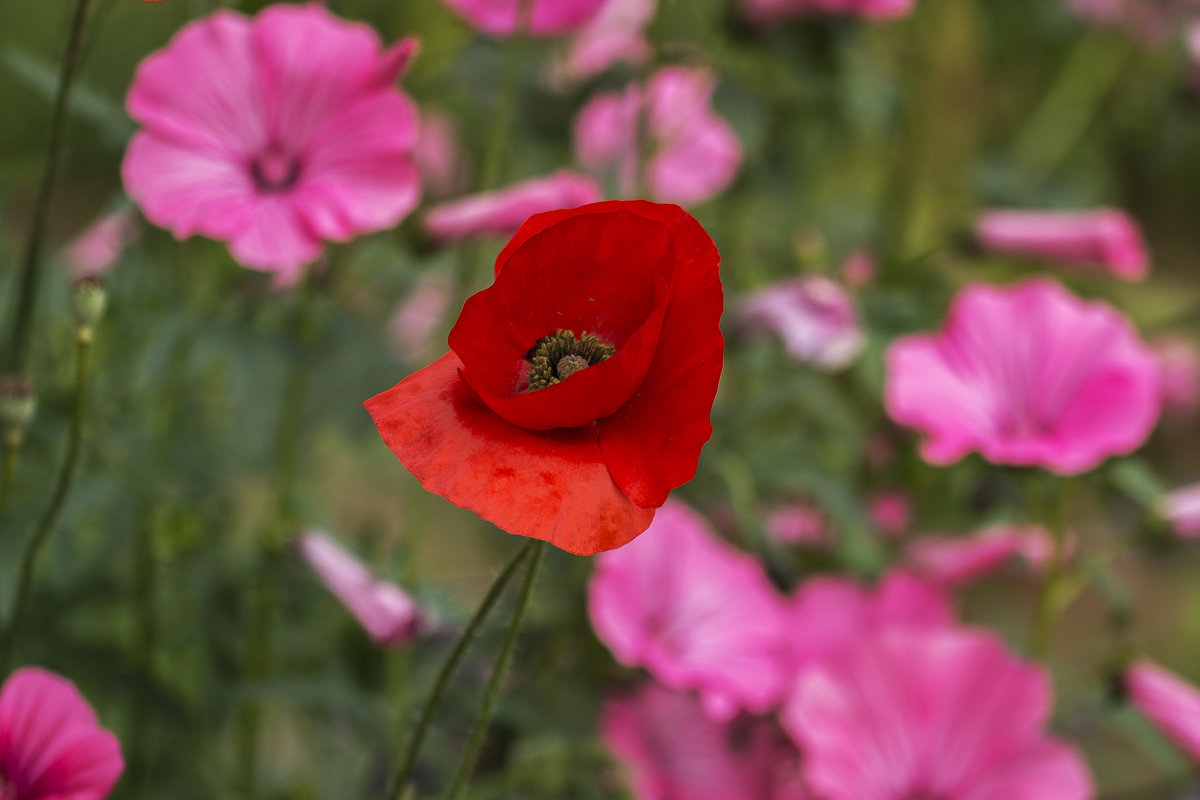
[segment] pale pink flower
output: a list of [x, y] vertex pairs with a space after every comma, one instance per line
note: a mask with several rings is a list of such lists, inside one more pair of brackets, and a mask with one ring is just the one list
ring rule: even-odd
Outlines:
[[12, 673], [0, 690], [0, 796], [8, 800], [101, 800], [109, 794], [124, 769], [119, 743], [114, 735], [100, 727], [95, 712], [71, 682], [53, 673], [37, 668], [21, 668]]
[[383, 647], [396, 647], [405, 645], [427, 628], [427, 618], [412, 598], [395, 584], [374, 578], [364, 565], [322, 533], [309, 531], [299, 538], [298, 547], [303, 558], [327, 587], [353, 615], [376, 643]]
[[454, 123], [448, 115], [435, 111], [423, 110], [420, 118], [418, 136], [413, 155], [426, 195], [445, 196], [461, 191], [466, 179], [466, 163]]
[[1160, 512], [1171, 525], [1176, 535], [1185, 539], [1200, 539], [1200, 483], [1179, 488], [1163, 496], [1160, 502]]
[[809, 502], [797, 502], [789, 505], [776, 508], [767, 512], [764, 517], [764, 526], [769, 535], [777, 542], [789, 545], [803, 544], [811, 546], [822, 545], [828, 543], [828, 534], [826, 522], [821, 512]]
[[601, 9], [607, 0], [442, 0], [446, 5], [471, 25], [481, 32], [494, 37], [508, 37], [519, 31], [535, 36], [552, 36], [577, 30], [587, 24]]
[[384, 52], [374, 31], [365, 24], [341, 21], [316, 2], [305, 5], [274, 4], [251, 19], [232, 11], [220, 10], [181, 29], [166, 47], [140, 63], [127, 99], [128, 112], [143, 126], [130, 143], [122, 168], [125, 188], [151, 222], [171, 230], [180, 240], [196, 233], [228, 242], [234, 257], [247, 267], [294, 276], [321, 254], [323, 240], [345, 241], [357, 234], [392, 227], [416, 205], [420, 188], [411, 155], [418, 135], [414, 105], [393, 84], [416, 48], [411, 38]]
[[397, 306], [388, 323], [388, 336], [392, 352], [398, 360], [412, 362], [423, 362], [429, 355], [434, 342], [433, 334], [439, 324], [443, 320], [455, 293], [455, 284], [448, 275], [438, 272], [427, 272], [419, 277], [411, 291]]
[[1200, 690], [1176, 674], [1144, 658], [1135, 662], [1126, 672], [1126, 687], [1130, 704], [1151, 721], [1171, 739], [1184, 749], [1196, 760], [1200, 761]]
[[853, 251], [845, 257], [840, 266], [841, 277], [845, 284], [854, 289], [860, 289], [872, 283], [878, 272], [878, 263], [876, 257], [871, 251], [864, 248], [860, 248]]
[[857, 16], [876, 21], [890, 20], [908, 15], [914, 7], [916, 0], [743, 0], [743, 11], [749, 19], [760, 24], [769, 24], [800, 17], [827, 15], [842, 15]]
[[[684, 205], [698, 204], [719, 194], [733, 181], [742, 161], [741, 145], [730, 125], [712, 111], [711, 98], [717, 81], [713, 73], [705, 69], [672, 66], [659, 69], [649, 80], [647, 89], [632, 84], [625, 91], [596, 95], [581, 111], [573, 127], [576, 155], [586, 170], [600, 175], [615, 174], [619, 192], [628, 197], [647, 190], [651, 199]], [[644, 127], [645, 141], [638, 134]]]
[[1151, 345], [1159, 363], [1160, 391], [1164, 412], [1176, 418], [1194, 417], [1200, 406], [1200, 347], [1192, 340], [1181, 336], [1167, 335], [1154, 340]]
[[797, 687], [782, 716], [783, 725], [804, 752], [804, 777], [812, 792], [824, 800], [912, 800], [926, 797], [941, 800], [1085, 800], [1092, 797], [1092, 783], [1083, 759], [1073, 748], [1043, 733], [1051, 710], [1050, 684], [1042, 671], [1013, 657], [996, 637], [986, 633], [945, 628], [929, 630], [893, 630], [861, 641], [839, 661], [800, 673]]
[[695, 696], [670, 692], [650, 683], [632, 695], [612, 698], [606, 702], [600, 730], [605, 741], [621, 762], [636, 800], [803, 800], [807, 796], [799, 782], [799, 752], [763, 718], [744, 717], [722, 722], [707, 717]]
[[1070, 265], [1103, 268], [1119, 278], [1134, 281], [1143, 280], [1149, 269], [1149, 259], [1139, 226], [1128, 214], [1116, 209], [1103, 208], [1089, 211], [1047, 211], [993, 210], [985, 213], [976, 221], [975, 232], [980, 245], [987, 251], [1054, 261]]
[[568, 47], [566, 56], [556, 70], [570, 80], [583, 80], [602, 72], [616, 63], [642, 64], [652, 52], [644, 31], [653, 18], [658, 0], [608, 0], [598, 14], [574, 36]]
[[745, 298], [739, 308], [739, 316], [749, 328], [773, 331], [782, 340], [789, 355], [798, 361], [811, 363], [822, 369], [835, 370], [845, 368], [859, 356], [866, 342], [853, 299], [840, 285], [824, 276], [811, 275], [781, 282], [756, 291]]
[[1000, 567], [1015, 556], [1024, 556], [1035, 571], [1042, 571], [1053, 556], [1053, 541], [1049, 533], [1040, 526], [998, 525], [981, 530], [970, 536], [942, 536], [928, 535], [915, 538], [905, 547], [904, 560], [915, 570], [946, 585], [957, 585], [969, 582]]
[[523, 181], [498, 190], [471, 195], [435, 206], [424, 216], [424, 224], [431, 234], [444, 242], [474, 235], [487, 234], [510, 236], [533, 214], [560, 209], [573, 208], [601, 200], [603, 195], [599, 185], [590, 178], [565, 171], [559, 171], [548, 176]]
[[138, 236], [140, 224], [132, 208], [126, 207], [100, 218], [75, 237], [63, 250], [63, 257], [70, 269], [72, 278], [95, 277], [107, 273], [117, 262], [122, 253]]
[[903, 337], [893, 343], [886, 354], [886, 407], [894, 422], [916, 428], [927, 436], [922, 448], [924, 458], [933, 464], [949, 464], [974, 450], [995, 463], [1039, 466], [1061, 474], [1075, 474], [1094, 468], [1107, 457], [1132, 452], [1144, 442], [1156, 422], [1159, 410], [1157, 363], [1128, 321], [1105, 303], [1082, 301], [1053, 281], [1032, 278], [1009, 288], [976, 283], [958, 292], [941, 333]]
[[898, 490], [878, 490], [871, 493], [867, 499], [869, 515], [876, 528], [886, 536], [897, 536], [907, 531], [911, 524], [913, 516], [911, 498], [906, 492]]
[[656, 515], [647, 533], [624, 547], [598, 555], [589, 588], [589, 614], [597, 634], [621, 663], [644, 667], [663, 685], [674, 690], [698, 690], [709, 715], [722, 720], [731, 717], [739, 708], [763, 713], [779, 702], [786, 685], [789, 645], [782, 635], [787, 625], [786, 605], [757, 561], [716, 538], [700, 517], [679, 501], [668, 500]]

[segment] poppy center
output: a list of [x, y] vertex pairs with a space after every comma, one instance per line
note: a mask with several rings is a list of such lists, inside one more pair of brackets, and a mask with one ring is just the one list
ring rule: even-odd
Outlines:
[[607, 359], [617, 350], [613, 345], [602, 342], [596, 335], [584, 331], [578, 339], [572, 330], [560, 330], [537, 341], [526, 356], [530, 363], [529, 380], [526, 391], [532, 392], [560, 383], [572, 375]]
[[263, 193], [280, 193], [291, 189], [298, 179], [301, 165], [299, 159], [285, 153], [277, 147], [270, 147], [264, 153], [253, 160], [251, 164], [251, 172], [257, 188]]

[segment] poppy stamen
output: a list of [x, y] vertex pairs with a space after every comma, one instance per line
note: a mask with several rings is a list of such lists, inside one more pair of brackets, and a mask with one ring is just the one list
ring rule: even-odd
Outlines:
[[540, 339], [525, 357], [530, 361], [529, 380], [526, 391], [532, 392], [557, 384], [574, 374], [609, 358], [617, 350], [614, 346], [601, 341], [597, 335], [584, 332], [577, 340], [573, 331], [560, 329], [555, 333]]

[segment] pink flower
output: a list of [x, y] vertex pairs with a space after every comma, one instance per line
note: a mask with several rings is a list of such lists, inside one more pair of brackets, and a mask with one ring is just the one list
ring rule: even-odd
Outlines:
[[1017, 555], [1024, 555], [1036, 571], [1044, 568], [1052, 556], [1053, 542], [1048, 532], [1040, 526], [1015, 526], [999, 525], [978, 532], [970, 536], [922, 536], [911, 541], [905, 549], [905, 560], [914, 569], [945, 585], [957, 585], [966, 583], [999, 567]]
[[63, 251], [63, 256], [70, 268], [72, 279], [104, 275], [115, 264], [126, 247], [136, 239], [140, 227], [137, 217], [131, 208], [125, 207], [118, 211], [100, 218], [73, 239]]
[[782, 714], [783, 725], [804, 752], [804, 774], [811, 791], [824, 800], [912, 800], [917, 797], [944, 800], [1082, 800], [1092, 797], [1092, 784], [1085, 763], [1073, 748], [1043, 734], [1051, 710], [1050, 683], [1040, 670], [1015, 658], [990, 634], [965, 630], [939, 629], [920, 631], [893, 631], [861, 641], [842, 661], [801, 673], [794, 695]]
[[318, 532], [310, 532], [301, 536], [298, 544], [301, 555], [326, 586], [355, 617], [376, 643], [383, 647], [398, 647], [406, 644], [427, 628], [427, 619], [410, 596], [394, 584], [374, 578], [361, 563], [326, 536]]
[[[606, 0], [443, 0], [447, 6], [479, 31], [494, 37], [505, 37], [513, 35], [519, 29], [534, 36], [551, 36], [576, 30], [585, 25], [600, 11]], [[528, 21], [518, 18], [523, 14], [529, 15]]]
[[632, 696], [611, 699], [606, 703], [601, 725], [604, 740], [626, 768], [634, 796], [641, 800], [804, 800], [807, 796], [799, 782], [799, 752], [764, 719], [744, 717], [722, 723], [708, 718], [694, 696], [674, 693], [649, 683]]
[[1200, 484], [1192, 484], [1175, 490], [1164, 495], [1160, 502], [1160, 512], [1171, 525], [1177, 536], [1186, 539], [1200, 539]]
[[740, 307], [740, 317], [750, 328], [771, 330], [782, 339], [789, 355], [797, 361], [810, 362], [823, 369], [834, 370], [846, 367], [858, 357], [866, 342], [852, 298], [834, 281], [820, 275], [811, 275], [781, 282], [757, 291], [745, 298]]
[[558, 69], [565, 77], [575, 80], [583, 80], [600, 73], [616, 63], [642, 64], [652, 52], [645, 36], [645, 30], [655, 15], [657, 0], [608, 0], [600, 11], [571, 41], [565, 59]]
[[1008, 288], [975, 283], [957, 294], [943, 330], [939, 334], [902, 337], [893, 343], [886, 354], [886, 407], [893, 420], [926, 433], [922, 454], [931, 464], [950, 464], [974, 449], [995, 463], [1038, 466], [1066, 475], [1091, 470], [1109, 456], [1128, 453], [1143, 444], [1159, 414], [1157, 364], [1128, 321], [1105, 303], [1082, 301], [1052, 281], [1033, 278]]
[[94, 711], [70, 681], [39, 668], [22, 668], [13, 673], [0, 690], [0, 796], [8, 800], [100, 800], [109, 794], [124, 769], [124, 764], [116, 737], [100, 727]]
[[419, 277], [410, 293], [398, 304], [388, 323], [388, 333], [392, 351], [396, 358], [403, 361], [423, 361], [429, 357], [434, 330], [443, 319], [453, 297], [455, 289], [454, 283], [445, 273], [427, 272]]
[[444, 196], [452, 194], [460, 190], [465, 182], [466, 174], [466, 165], [453, 121], [448, 115], [434, 111], [423, 111], [420, 119], [418, 136], [413, 155], [426, 195]]
[[[717, 81], [709, 70], [665, 66], [650, 78], [647, 90], [633, 84], [623, 92], [599, 94], [584, 107], [575, 122], [574, 137], [577, 157], [586, 170], [598, 174], [615, 173], [621, 195], [632, 196], [647, 190], [651, 199], [684, 205], [700, 203], [717, 195], [733, 181], [742, 161], [741, 145], [731, 127], [711, 110], [710, 100]], [[646, 140], [639, 148], [639, 132], [645, 115]], [[643, 162], [642, 153], [652, 154]]]
[[416, 111], [407, 97], [392, 85], [416, 48], [411, 38], [384, 52], [372, 28], [336, 19], [321, 4], [269, 6], [252, 20], [224, 9], [185, 26], [164, 49], [143, 60], [126, 100], [129, 113], [144, 127], [131, 141], [123, 165], [124, 187], [151, 221], [170, 230], [180, 239], [197, 233], [229, 242], [234, 257], [248, 267], [282, 274], [285, 282], [320, 255], [323, 240], [345, 241], [359, 233], [392, 227], [418, 203], [418, 177], [411, 159], [417, 136]]
[[500, 236], [510, 236], [516, 232], [524, 221], [534, 214], [555, 210], [574, 208], [601, 200], [602, 191], [593, 179], [564, 171], [560, 171], [548, 176], [524, 181], [495, 191], [476, 194], [438, 205], [429, 211], [424, 218], [425, 227], [438, 239], [448, 241], [478, 234], [492, 234]]
[[877, 490], [868, 497], [868, 510], [872, 521], [878, 530], [888, 536], [896, 536], [905, 532], [910, 527], [912, 520], [912, 510], [910, 497], [906, 492], [895, 490]]
[[763, 713], [782, 699], [788, 667], [788, 645], [781, 635], [787, 623], [786, 607], [758, 562], [717, 539], [698, 516], [679, 501], [668, 500], [656, 515], [646, 533], [620, 549], [599, 554], [589, 589], [589, 614], [597, 634], [622, 664], [644, 666], [662, 685], [675, 690], [695, 689], [701, 694], [706, 712], [715, 719], [727, 719], [740, 708]]
[[1116, 209], [1104, 208], [1091, 211], [1037, 211], [995, 210], [984, 213], [976, 223], [976, 235], [982, 247], [993, 252], [1056, 261], [1073, 265], [1100, 267], [1125, 280], [1137, 281], [1145, 277], [1149, 268], [1149, 257], [1138, 225], [1130, 216]]
[[1195, 759], [1200, 760], [1200, 690], [1179, 676], [1144, 658], [1135, 662], [1126, 672], [1126, 686], [1130, 703], [1142, 714], [1150, 720], [1171, 739], [1184, 749]]
[[882, 21], [905, 16], [912, 12], [916, 0], [744, 0], [743, 9], [748, 18], [760, 24], [769, 24], [793, 18], [818, 15], [853, 15], [876, 21]]
[[860, 289], [872, 283], [878, 272], [878, 263], [874, 254], [866, 249], [858, 249], [851, 252], [842, 262], [839, 269], [842, 279], [846, 285], [854, 289]]
[[768, 512], [764, 518], [764, 527], [775, 541], [788, 545], [801, 544], [815, 546], [827, 543], [828, 534], [824, 517], [818, 509], [808, 502], [798, 502]]
[[1151, 345], [1159, 363], [1160, 391], [1164, 412], [1175, 417], [1193, 417], [1200, 408], [1200, 348], [1193, 340], [1179, 336], [1169, 335], [1158, 338]]

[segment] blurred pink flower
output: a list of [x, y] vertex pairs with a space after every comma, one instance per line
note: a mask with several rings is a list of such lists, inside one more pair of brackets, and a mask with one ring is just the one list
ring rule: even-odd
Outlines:
[[786, 632], [792, 647], [794, 672], [841, 658], [859, 640], [890, 630], [905, 629], [935, 629], [953, 625], [954, 612], [944, 591], [934, 583], [903, 571], [892, 571], [872, 590], [850, 579], [827, 576], [814, 577], [802, 583], [793, 598], [791, 623]]
[[1126, 686], [1130, 704], [1151, 721], [1166, 735], [1189, 753], [1196, 760], [1200, 761], [1200, 690], [1179, 676], [1144, 658], [1135, 662], [1126, 672]]
[[928, 535], [915, 538], [908, 543], [904, 555], [906, 563], [919, 572], [941, 583], [952, 586], [969, 582], [999, 567], [1017, 555], [1024, 556], [1036, 572], [1042, 570], [1050, 560], [1053, 550], [1053, 542], [1048, 532], [1040, 526], [997, 525], [977, 532], [969, 536], [940, 536]]
[[1200, 407], [1200, 348], [1195, 341], [1181, 336], [1167, 335], [1154, 340], [1151, 345], [1159, 363], [1160, 389], [1164, 412], [1177, 418], [1189, 418], [1194, 416]]
[[869, 516], [876, 527], [886, 536], [897, 536], [908, 530], [912, 521], [912, 506], [910, 497], [906, 492], [899, 490], [878, 490], [869, 494], [868, 501]]
[[63, 250], [63, 256], [70, 269], [72, 278], [94, 277], [102, 275], [115, 265], [125, 248], [136, 239], [140, 231], [140, 225], [136, 214], [131, 207], [126, 207], [100, 218], [74, 238]]
[[432, 337], [434, 331], [443, 319], [455, 292], [455, 285], [449, 276], [438, 272], [427, 272], [418, 278], [412, 290], [397, 306], [388, 323], [388, 334], [392, 352], [401, 361], [420, 362], [426, 360], [434, 343]]
[[1148, 45], [1162, 45], [1169, 35], [1181, 25], [1186, 24], [1200, 9], [1200, 4], [1195, 0], [1068, 0], [1069, 9], [1079, 17], [1091, 23], [1118, 26]]
[[878, 263], [874, 253], [864, 248], [860, 248], [847, 255], [841, 263], [839, 269], [843, 282], [852, 289], [860, 289], [872, 283], [878, 271]]
[[606, 704], [601, 723], [602, 737], [626, 769], [633, 795], [639, 800], [802, 800], [807, 797], [799, 781], [799, 752], [766, 719], [743, 717], [721, 723], [708, 718], [695, 696], [670, 692], [650, 683], [631, 696], [611, 698]]
[[[442, 0], [445, 4], [462, 18], [482, 33], [496, 37], [512, 36], [518, 28], [534, 36], [552, 36], [577, 30], [588, 23], [601, 9], [608, 0]], [[528, 21], [519, 18], [521, 14], [528, 15]]]
[[448, 241], [480, 234], [493, 234], [499, 236], [512, 236], [531, 215], [547, 211], [573, 208], [595, 202], [602, 198], [602, 191], [596, 182], [590, 178], [565, 171], [559, 171], [550, 175], [520, 182], [498, 190], [471, 195], [435, 206], [424, 216], [424, 226], [439, 240]]
[[[701, 68], [663, 67], [649, 79], [647, 91], [633, 84], [624, 91], [596, 95], [581, 111], [575, 122], [574, 138], [577, 157], [586, 170], [598, 174], [615, 173], [620, 193], [628, 197], [648, 190], [650, 199], [689, 206], [717, 196], [733, 181], [742, 161], [741, 145], [731, 127], [712, 111], [710, 101], [717, 81], [714, 74]], [[646, 140], [639, 145], [639, 128], [646, 127]], [[642, 164], [642, 152], [652, 155]]]
[[374, 31], [365, 24], [341, 21], [318, 4], [270, 6], [251, 19], [225, 9], [185, 25], [166, 47], [141, 62], [126, 100], [129, 114], [144, 127], [130, 142], [122, 169], [126, 189], [152, 223], [168, 228], [180, 239], [197, 233], [228, 242], [234, 257], [247, 267], [282, 274], [285, 282], [322, 253], [322, 240], [345, 241], [357, 234], [392, 227], [416, 205], [420, 187], [411, 154], [417, 139], [417, 116], [411, 101], [392, 85], [416, 49], [415, 40], [407, 39], [384, 52]]
[[826, 522], [821, 512], [809, 502], [797, 502], [767, 512], [764, 517], [764, 526], [769, 535], [777, 542], [787, 545], [803, 544], [811, 546], [824, 545], [828, 540]]
[[309, 531], [300, 537], [298, 544], [301, 555], [326, 586], [354, 616], [377, 644], [383, 647], [398, 647], [406, 644], [427, 628], [427, 619], [415, 602], [407, 593], [392, 583], [374, 578], [364, 565], [322, 533]]
[[616, 63], [642, 64], [652, 52], [644, 33], [655, 14], [657, 0], [608, 0], [600, 11], [571, 41], [564, 59], [557, 69], [565, 77], [572, 80], [583, 80], [602, 72]]
[[662, 685], [675, 690], [695, 689], [700, 693], [706, 712], [715, 719], [728, 719], [740, 708], [764, 713], [781, 700], [787, 676], [789, 646], [782, 636], [787, 624], [786, 605], [757, 561], [717, 539], [699, 516], [679, 501], [668, 500], [656, 515], [646, 534], [619, 549], [599, 554], [589, 588], [589, 614], [598, 636], [624, 665], [644, 666]]
[[1171, 525], [1176, 535], [1185, 539], [1200, 539], [1200, 482], [1179, 488], [1163, 496], [1160, 502], [1160, 512]]
[[794, 695], [782, 713], [783, 725], [804, 752], [804, 777], [812, 792], [824, 800], [912, 800], [917, 797], [944, 800], [1082, 800], [1092, 797], [1092, 783], [1083, 759], [1072, 747], [1043, 734], [1051, 709], [1050, 684], [1042, 671], [1013, 657], [993, 635], [965, 630], [937, 629], [920, 631], [891, 631], [862, 641], [841, 661], [801, 673]]
[[114, 735], [100, 727], [94, 711], [70, 681], [45, 670], [27, 667], [14, 671], [0, 690], [0, 796], [8, 800], [100, 800], [109, 794], [124, 769], [119, 743]]
[[793, 18], [820, 15], [851, 15], [879, 21], [902, 17], [911, 13], [916, 0], [743, 0], [743, 11], [749, 19], [760, 24], [770, 24]]
[[1053, 281], [1032, 278], [1009, 288], [976, 283], [958, 292], [941, 333], [902, 337], [893, 343], [886, 354], [886, 407], [893, 420], [927, 434], [921, 453], [932, 464], [949, 464], [975, 450], [994, 463], [1042, 467], [1061, 474], [1077, 474], [1093, 468], [1109, 456], [1128, 453], [1142, 445], [1159, 415], [1157, 363], [1128, 321], [1108, 305], [1080, 300]]
[[440, 112], [424, 110], [421, 115], [413, 157], [420, 176], [421, 183], [427, 195], [444, 196], [459, 192], [466, 180], [466, 164], [452, 117]]
[[756, 291], [746, 297], [739, 307], [739, 316], [749, 328], [770, 330], [781, 338], [789, 355], [797, 361], [809, 362], [822, 369], [834, 370], [846, 367], [858, 357], [866, 343], [853, 300], [841, 286], [824, 276], [811, 275], [781, 282]]
[[1116, 209], [1104, 208], [1090, 211], [1042, 211], [996, 210], [986, 212], [977, 220], [975, 230], [981, 246], [987, 251], [1049, 260], [1073, 265], [1102, 267], [1121, 279], [1134, 281], [1143, 280], [1149, 269], [1149, 257], [1138, 225], [1129, 215]]

